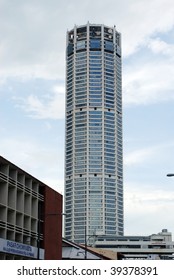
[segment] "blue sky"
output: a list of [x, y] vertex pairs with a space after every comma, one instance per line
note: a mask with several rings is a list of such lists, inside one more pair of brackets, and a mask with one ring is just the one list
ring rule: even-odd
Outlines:
[[78, 0], [71, 1], [43, 0], [0, 0], [0, 146], [0, 154], [37, 178], [63, 194], [64, 176], [64, 121], [65, 79], [65, 55], [66, 31], [72, 29], [75, 25], [82, 25], [88, 22], [116, 26], [118, 31], [122, 33], [123, 75], [123, 128], [124, 160], [124, 182], [125, 234], [135, 235], [156, 233], [165, 227], [174, 234], [174, 178], [167, 178], [165, 174], [174, 172], [174, 131], [173, 127], [174, 111], [174, 7], [173, 0], [118, 0], [98, 1], [87, 0], [83, 2]]

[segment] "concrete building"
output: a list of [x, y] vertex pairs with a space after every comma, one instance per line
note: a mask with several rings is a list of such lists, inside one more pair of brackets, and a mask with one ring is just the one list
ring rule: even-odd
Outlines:
[[68, 239], [77, 243], [84, 243], [85, 236], [89, 236], [95, 233], [110, 235], [123, 235], [123, 172], [122, 149], [122, 82], [121, 59], [121, 36], [115, 27], [108, 27], [104, 25], [94, 24], [87, 23], [87, 25], [79, 26], [67, 32], [66, 71], [66, 136], [65, 167], [65, 210], [66, 214], [65, 223], [65, 237]]
[[0, 259], [61, 259], [62, 255], [62, 195], [58, 193], [54, 190], [4, 158], [0, 156]]
[[174, 241], [172, 241], [172, 234], [165, 229], [163, 229], [160, 233], [147, 236], [124, 236], [120, 237], [116, 236], [111, 237], [101, 236], [95, 237], [95, 241], [92, 245], [96, 248], [105, 249], [109, 249], [123, 255], [125, 259], [174, 259]]

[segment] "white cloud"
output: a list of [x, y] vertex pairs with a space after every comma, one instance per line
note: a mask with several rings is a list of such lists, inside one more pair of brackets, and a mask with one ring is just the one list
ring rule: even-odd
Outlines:
[[[131, 140], [131, 143], [125, 142], [125, 146], [126, 148], [131, 147], [131, 151], [125, 151], [124, 156], [124, 165], [128, 168], [133, 166], [137, 166], [139, 167], [140, 165], [149, 166], [150, 164], [154, 164], [157, 166], [161, 162], [166, 165], [166, 162], [169, 161], [170, 157], [171, 157], [171, 153], [173, 153], [174, 145], [173, 141], [168, 141], [159, 143], [159, 141], [154, 144], [152, 146], [148, 147], [147, 146], [137, 149], [132, 150], [133, 148], [133, 142], [135, 143], [136, 140], [136, 147], [138, 143], [138, 136], [137, 139]], [[144, 143], [143, 141], [143, 145], [145, 145]]]
[[1, 1], [0, 24], [0, 28], [1, 38], [0, 49], [1, 67], [0, 71], [1, 77], [18, 76], [22, 76], [27, 78], [36, 77], [48, 79], [55, 78], [63, 78], [65, 66], [65, 52], [66, 30], [73, 28], [75, 24], [79, 25], [86, 24], [88, 20], [92, 23], [103, 23], [107, 25], [117, 25], [118, 30], [122, 33], [123, 41], [123, 56], [128, 56], [134, 53], [143, 45], [147, 43], [152, 35], [157, 32], [167, 32], [173, 27], [174, 21], [174, 9], [173, 0], [153, 0], [147, 3], [147, 0], [124, 0], [120, 2], [112, 0], [104, 1], [95, 1], [89, 0], [82, 4], [81, 0], [76, 0], [73, 4], [66, 0], [60, 3], [55, 0], [50, 2], [42, 0], [34, 1], [18, 1], [14, 0], [12, 5], [10, 0]]
[[125, 5], [126, 9], [123, 8], [123, 12], [125, 9], [126, 11], [123, 18], [119, 19], [121, 23], [121, 31], [123, 35], [123, 55], [128, 56], [136, 52], [139, 48], [147, 43], [149, 38], [154, 34], [158, 32], [168, 32], [173, 27], [174, 23], [173, 12], [174, 14], [174, 6], [172, 0], [164, 1], [166, 0], [155, 0], [151, 1], [141, 0], [133, 0], [131, 1], [125, 1]]
[[173, 58], [165, 59], [160, 58], [154, 59], [150, 58], [142, 64], [142, 63], [137, 61], [136, 60], [137, 64], [134, 63], [126, 67], [125, 67], [123, 75], [123, 101], [125, 105], [151, 104], [169, 100], [174, 99], [174, 86], [173, 81], [174, 71], [173, 62]]
[[124, 165], [126, 166], [130, 166], [140, 164], [146, 162], [147, 162], [152, 158], [153, 158], [156, 153], [156, 147], [152, 147], [148, 148], [144, 148], [127, 153], [124, 158]]
[[63, 119], [65, 116], [65, 90], [63, 86], [53, 86], [52, 90], [48, 96], [41, 96], [41, 97], [37, 95], [31, 94], [26, 98], [17, 98], [18, 105], [16, 105], [20, 107], [25, 111], [26, 111], [29, 116], [34, 118], [43, 119]]
[[171, 223], [171, 214], [174, 210], [173, 200], [174, 201], [174, 190], [164, 190], [163, 186], [148, 184], [143, 184], [143, 182], [130, 182], [125, 185], [125, 194], [124, 198], [125, 212], [125, 228], [126, 234], [131, 234], [137, 235], [135, 234], [142, 235], [140, 234], [146, 235], [159, 232], [164, 228], [166, 228], [170, 231], [174, 232], [174, 227]]
[[162, 185], [154, 185], [146, 183], [146, 184], [142, 182], [127, 182], [125, 185], [125, 202], [130, 211], [134, 209], [135, 205], [141, 209], [139, 211], [143, 212], [143, 205], [149, 208], [150, 212], [152, 209], [151, 208], [161, 206], [166, 203], [173, 203], [174, 199], [174, 190], [164, 189]]
[[63, 171], [64, 168], [63, 163], [63, 157], [64, 153], [62, 147], [60, 150], [59, 148], [55, 149], [54, 147], [41, 143], [35, 141], [30, 139], [26, 136], [20, 137], [15, 136], [10, 139], [4, 137], [1, 140], [0, 151], [0, 155], [13, 163], [27, 172], [31, 174], [39, 180], [53, 188], [59, 191], [63, 192], [63, 182], [64, 178]]
[[[19, 78], [22, 80], [39, 78], [47, 80], [60, 78], [63, 82], [65, 78], [65, 59], [66, 31], [76, 25], [86, 24], [88, 20], [92, 23], [102, 23], [112, 26], [116, 24], [118, 29], [122, 34], [122, 39], [123, 57], [128, 57], [132, 55], [143, 46], [148, 47], [154, 54], [168, 54], [169, 59], [163, 60], [160, 57], [157, 62], [153, 60], [139, 61], [137, 60], [128, 67], [123, 68], [123, 100], [125, 105], [129, 105], [148, 104], [173, 99], [173, 93], [174, 89], [173, 82], [174, 71], [173, 62], [173, 46], [166, 43], [159, 38], [151, 38], [158, 32], [165, 33], [172, 29], [174, 22], [174, 9], [173, 0], [155, 0], [151, 1], [147, 4], [147, 0], [124, 0], [118, 3], [113, 0], [109, 0], [105, 2], [98, 1], [94, 2], [89, 0], [82, 5], [80, 1], [76, 0], [73, 4], [66, 1], [59, 3], [55, 0], [51, 1], [48, 6], [48, 1], [27, 1], [21, 2], [13, 0], [13, 4], [8, 0], [1, 3], [0, 26], [1, 37], [0, 48], [0, 57], [1, 61], [0, 74], [0, 84], [4, 84], [5, 79], [9, 77]], [[47, 100], [49, 106], [46, 111], [44, 100], [37, 95], [31, 93], [27, 100], [28, 109], [25, 107], [31, 115], [40, 118], [58, 118], [62, 117], [63, 111], [63, 96], [56, 94], [52, 94], [51, 99]], [[103, 12], [105, 16], [105, 20], [103, 23]], [[78, 15], [76, 12], [78, 6]]]
[[162, 54], [168, 56], [168, 55], [171, 56], [173, 62], [174, 48], [174, 44], [169, 44], [159, 38], [154, 38], [156, 39], [150, 39], [148, 43], [148, 45], [149, 49], [150, 49], [156, 54]]
[[46, 1], [18, 1], [14, 0], [13, 4], [7, 0], [1, 5], [0, 20], [0, 24], [1, 40], [0, 47], [1, 66], [0, 73], [2, 77], [15, 77], [19, 76], [27, 78], [35, 77], [51, 79], [64, 76], [62, 70], [64, 66], [65, 28], [65, 25], [61, 33], [60, 31], [62, 27], [58, 24], [61, 11], [59, 8], [59, 3], [57, 6], [57, 1], [53, 1], [51, 4]]

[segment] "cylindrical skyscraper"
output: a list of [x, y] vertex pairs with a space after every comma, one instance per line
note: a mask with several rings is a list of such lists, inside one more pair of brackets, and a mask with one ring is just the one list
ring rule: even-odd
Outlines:
[[108, 235], [123, 235], [123, 170], [122, 147], [122, 93], [121, 50], [121, 35], [116, 31], [115, 27], [111, 28], [103, 25], [93, 24], [88, 23], [87, 25], [79, 26], [75, 26], [73, 30], [67, 32], [66, 69], [66, 134], [65, 165], [65, 237], [77, 243], [83, 243], [91, 236], [97, 234]]

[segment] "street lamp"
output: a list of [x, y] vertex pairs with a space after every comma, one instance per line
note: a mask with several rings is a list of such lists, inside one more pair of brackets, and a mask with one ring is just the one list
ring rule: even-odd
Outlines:
[[169, 177], [173, 177], [174, 175], [174, 173], [170, 173], [165, 176]]

